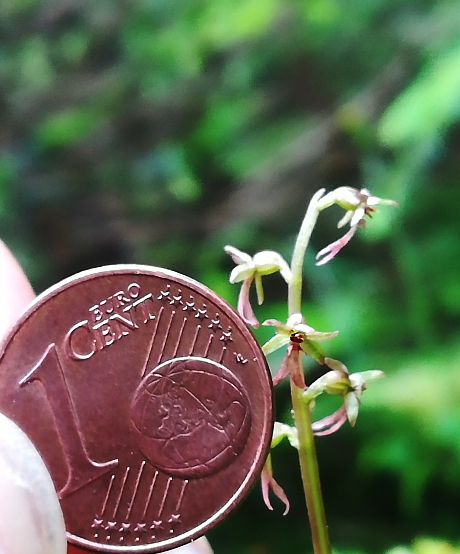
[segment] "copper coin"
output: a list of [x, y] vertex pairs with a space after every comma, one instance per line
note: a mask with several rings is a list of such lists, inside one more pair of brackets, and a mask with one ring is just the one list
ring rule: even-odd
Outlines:
[[213, 292], [197, 282], [170, 271], [143, 266], [112, 266], [81, 273], [64, 281], [42, 294], [19, 321], [3, 345], [0, 361], [0, 409], [26, 432], [45, 460], [61, 500], [70, 543], [101, 552], [158, 552], [177, 547], [203, 534], [232, 510], [260, 473], [271, 440], [272, 424], [271, 381], [261, 349], [236, 312]]

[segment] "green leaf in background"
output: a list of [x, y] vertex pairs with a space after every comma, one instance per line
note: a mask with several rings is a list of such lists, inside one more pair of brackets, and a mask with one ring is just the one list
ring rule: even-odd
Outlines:
[[11, 184], [17, 173], [14, 161], [12, 157], [5, 154], [0, 154], [0, 218], [11, 219]]
[[278, 0], [221, 0], [217, 2], [210, 2], [204, 3], [204, 9], [198, 20], [198, 24], [201, 29], [203, 40], [215, 48], [223, 48], [242, 41], [255, 38], [265, 33], [273, 22], [275, 17], [282, 7], [282, 3]]
[[244, 133], [244, 129], [248, 127], [251, 121], [260, 110], [262, 101], [259, 93], [255, 91], [246, 96], [239, 96], [233, 95], [225, 97], [216, 97], [211, 99], [204, 115], [195, 132], [196, 139], [205, 147], [211, 151], [220, 152], [230, 144], [237, 140], [239, 135]]
[[447, 542], [439, 539], [425, 538], [416, 538], [411, 548], [402, 546], [395, 547], [388, 551], [387, 554], [460, 554], [460, 549], [453, 546]]
[[88, 107], [75, 107], [53, 113], [40, 123], [35, 130], [35, 136], [38, 142], [41, 146], [46, 148], [53, 147], [64, 147], [75, 143], [81, 140], [92, 132], [101, 122], [92, 109]]
[[50, 58], [49, 47], [45, 38], [39, 35], [35, 35], [27, 39], [22, 46], [18, 59], [20, 75], [24, 89], [32, 89], [36, 91], [42, 90], [48, 88], [52, 83], [55, 75]]
[[437, 136], [447, 130], [449, 126], [458, 120], [460, 116], [460, 46], [441, 53], [426, 63], [421, 72], [397, 98], [384, 113], [380, 123], [379, 136], [382, 143], [390, 148], [398, 148], [415, 144]]
[[15, 16], [24, 12], [34, 7], [38, 0], [3, 0], [0, 4], [0, 17], [6, 19], [9, 17]]

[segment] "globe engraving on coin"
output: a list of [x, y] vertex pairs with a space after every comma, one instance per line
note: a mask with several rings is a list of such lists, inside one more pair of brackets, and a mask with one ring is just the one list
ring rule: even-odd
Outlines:
[[70, 542], [100, 552], [161, 552], [197, 538], [228, 514], [248, 490], [260, 472], [271, 440], [272, 420], [271, 382], [261, 350], [235, 311], [209, 289], [179, 274], [145, 266], [113, 266], [82, 273], [48, 289], [26, 312], [4, 343], [0, 360], [0, 411], [15, 421], [26, 432], [44, 458], [61, 500]]
[[217, 363], [203, 359], [190, 357], [172, 360], [153, 370], [141, 383], [135, 394], [132, 409], [132, 418], [137, 434], [140, 449], [151, 463], [168, 474], [189, 478], [205, 477], [230, 464], [243, 450], [249, 434], [251, 418], [249, 404], [243, 388], [232, 373]]

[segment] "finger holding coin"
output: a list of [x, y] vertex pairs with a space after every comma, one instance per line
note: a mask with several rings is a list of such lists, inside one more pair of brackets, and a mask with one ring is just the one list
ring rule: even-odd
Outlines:
[[[0, 416], [0, 554], [65, 554], [67, 543], [63, 517], [53, 483], [46, 467], [33, 444], [15, 423], [1, 414]], [[21, 268], [5, 245], [0, 240], [0, 288], [3, 292], [0, 308], [0, 340], [4, 336], [34, 297], [33, 291]]]

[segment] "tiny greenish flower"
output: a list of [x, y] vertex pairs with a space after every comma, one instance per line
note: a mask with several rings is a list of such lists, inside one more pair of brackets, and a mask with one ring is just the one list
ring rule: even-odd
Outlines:
[[299, 449], [299, 444], [298, 433], [296, 427], [276, 421], [274, 424], [274, 426], [271, 445], [271, 449], [275, 448], [279, 444], [283, 438], [287, 438], [292, 447]]
[[338, 370], [331, 370], [319, 378], [310, 385], [309, 385], [308, 390], [304, 395], [304, 397], [312, 400], [324, 392], [335, 395], [345, 395], [351, 390], [352, 386], [348, 373]]
[[253, 257], [246, 253], [241, 251], [234, 247], [228, 245], [224, 247], [225, 252], [231, 256], [233, 260], [237, 265], [232, 271], [229, 278], [230, 283], [234, 283], [243, 282], [239, 296], [237, 309], [243, 319], [249, 324], [255, 327], [259, 327], [259, 323], [251, 307], [249, 296], [250, 287], [253, 281], [255, 282], [258, 304], [262, 304], [264, 300], [264, 294], [262, 282], [262, 276], [271, 274], [279, 271], [288, 285], [291, 278], [291, 271], [287, 263], [280, 254], [274, 251], [267, 250], [256, 253]]
[[285, 378], [290, 376], [295, 385], [305, 390], [306, 386], [304, 381], [302, 361], [299, 355], [302, 351], [312, 357], [322, 365], [324, 362], [324, 353], [318, 341], [327, 340], [336, 336], [339, 331], [331, 332], [320, 332], [304, 323], [303, 317], [299, 312], [289, 317], [286, 324], [274, 319], [267, 320], [262, 324], [275, 326], [276, 334], [263, 345], [262, 349], [266, 355], [282, 347], [287, 345], [287, 353], [278, 371], [272, 380], [275, 387], [278, 384]]
[[375, 206], [380, 204], [398, 206], [397, 202], [387, 199], [383, 199], [373, 195], [365, 188], [360, 190], [350, 187], [343, 186], [338, 188], [322, 197], [317, 204], [317, 210], [322, 211], [335, 203], [347, 211], [338, 224], [338, 229], [350, 222], [350, 230], [341, 238], [327, 246], [319, 252], [316, 257], [318, 261], [316, 265], [323, 265], [335, 257], [340, 250], [350, 241], [360, 226], [365, 226], [365, 216], [372, 217], [377, 210]]
[[312, 426], [316, 435], [323, 435], [330, 434], [339, 429], [347, 419], [352, 427], [355, 425], [357, 418], [362, 395], [370, 382], [384, 377], [384, 373], [379, 370], [370, 370], [358, 373], [349, 374], [347, 367], [340, 361], [325, 357], [324, 362], [331, 370], [311, 384], [305, 392], [304, 397], [308, 402], [312, 402], [318, 395], [324, 392], [331, 394], [341, 395], [344, 399], [344, 405], [331, 415], [316, 422]]
[[275, 326], [276, 334], [262, 346], [263, 352], [267, 355], [286, 345], [291, 343], [298, 344], [303, 351], [311, 356], [320, 363], [324, 363], [324, 355], [320, 346], [317, 341], [328, 340], [338, 335], [338, 331], [330, 332], [320, 332], [305, 323], [302, 314], [296, 313], [289, 317], [286, 323], [273, 319], [268, 319], [261, 324]]

